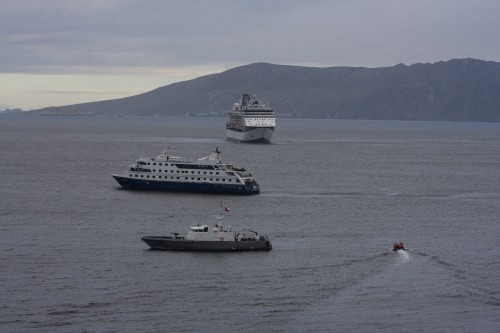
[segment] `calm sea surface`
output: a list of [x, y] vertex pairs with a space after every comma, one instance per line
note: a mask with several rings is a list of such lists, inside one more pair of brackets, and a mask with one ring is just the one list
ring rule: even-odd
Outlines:
[[[279, 119], [272, 145], [248, 145], [224, 141], [224, 119], [124, 117], [47, 117], [3, 115], [0, 120], [0, 332], [404, 332], [500, 332], [500, 124], [408, 122], [389, 122]], [[173, 154], [194, 160], [219, 147], [225, 160], [239, 163], [254, 172], [262, 187], [260, 196], [236, 196], [123, 191], [109, 174], [123, 171], [140, 156], [157, 156], [166, 145], [174, 146]], [[258, 253], [198, 253], [150, 251], [140, 236], [187, 231], [190, 225], [212, 221], [220, 202], [233, 209], [225, 222], [236, 228], [249, 228], [272, 236], [273, 251]], [[391, 253], [391, 244], [402, 241], [410, 250], [407, 254]]]

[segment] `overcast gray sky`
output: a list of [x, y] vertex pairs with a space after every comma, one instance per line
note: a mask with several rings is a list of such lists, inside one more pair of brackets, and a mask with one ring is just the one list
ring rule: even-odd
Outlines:
[[10, 107], [33, 108], [123, 97], [145, 92], [165, 85], [255, 62], [323, 67], [341, 66], [385, 67], [403, 63], [407, 65], [470, 57], [485, 60], [500, 61], [500, 0], [247, 0], [0, 0], [0, 109]]

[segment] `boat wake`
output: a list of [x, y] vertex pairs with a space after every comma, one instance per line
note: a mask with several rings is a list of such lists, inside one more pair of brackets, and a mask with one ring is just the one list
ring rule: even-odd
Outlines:
[[474, 273], [461, 268], [434, 255], [418, 250], [412, 250], [411, 253], [416, 257], [420, 257], [424, 263], [426, 261], [428, 266], [435, 266], [435, 269], [441, 269], [444, 275], [449, 276], [449, 280], [454, 280], [460, 287], [460, 293], [455, 293], [466, 299], [472, 299], [478, 302], [497, 306], [500, 305], [500, 299], [497, 295], [498, 293], [487, 287], [480, 287], [481, 283], [477, 279], [479, 278]]
[[318, 192], [314, 191], [308, 192], [293, 192], [295, 193], [287, 192], [263, 192], [261, 191], [260, 195], [268, 197], [287, 198], [311, 198], [328, 197], [332, 197], [339, 196], [337, 197], [351, 196], [360, 195], [360, 192], [330, 192], [332, 191], [324, 192]]
[[[410, 249], [406, 251], [389, 249], [385, 252], [350, 262], [344, 262], [344, 268], [353, 279], [342, 284], [340, 268], [336, 269], [335, 288], [324, 287], [321, 289], [331, 292], [310, 305], [293, 318], [294, 327], [306, 328], [314, 325], [317, 331], [328, 331], [334, 326], [340, 331], [355, 331], [364, 332], [381, 331], [389, 327], [398, 327], [403, 330], [410, 331], [416, 327], [421, 327], [423, 318], [436, 318], [437, 321], [442, 320], [439, 316], [442, 304], [451, 304], [455, 310], [444, 321], [456, 323], [455, 330], [470, 323], [471, 318], [480, 318], [491, 321], [500, 303], [493, 290], [479, 287], [474, 277], [456, 266], [425, 252]], [[398, 316], [386, 315], [397, 312]], [[374, 328], [375, 321], [378, 326]], [[471, 329], [469, 331], [482, 331]]]
[[408, 263], [410, 260], [410, 256], [409, 251], [405, 250], [397, 250], [396, 253], [398, 256], [400, 260], [398, 261], [401, 263]]

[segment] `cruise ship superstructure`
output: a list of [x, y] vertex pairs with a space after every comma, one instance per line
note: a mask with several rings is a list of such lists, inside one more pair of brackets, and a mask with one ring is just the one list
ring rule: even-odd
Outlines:
[[228, 112], [228, 119], [226, 125], [226, 138], [230, 140], [249, 143], [269, 143], [274, 132], [276, 121], [276, 116], [272, 108], [258, 100], [255, 96], [252, 98], [247, 94], [244, 93], [239, 103], [235, 103], [232, 110]]

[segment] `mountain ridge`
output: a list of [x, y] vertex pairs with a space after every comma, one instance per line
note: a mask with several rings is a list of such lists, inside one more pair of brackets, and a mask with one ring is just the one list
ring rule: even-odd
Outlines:
[[46, 108], [30, 111], [39, 114], [143, 115], [184, 116], [224, 116], [243, 93], [255, 94], [269, 103], [280, 117], [376, 120], [416, 120], [500, 122], [500, 63], [469, 58], [429, 63], [420, 63], [409, 65], [400, 64], [389, 67], [370, 68], [362, 67], [326, 67], [322, 68], [274, 64], [262, 62], [236, 67], [225, 71], [167, 85], [138, 95], [117, 99]]

